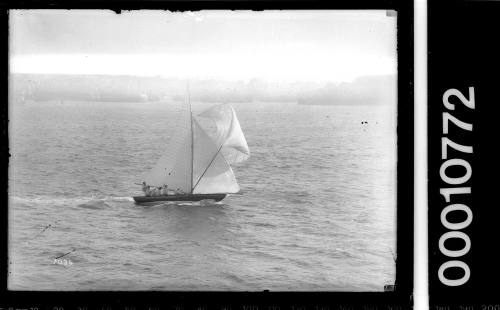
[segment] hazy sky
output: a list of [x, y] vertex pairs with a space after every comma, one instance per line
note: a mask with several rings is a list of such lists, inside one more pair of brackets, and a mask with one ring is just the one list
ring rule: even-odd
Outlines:
[[244, 11], [207, 11], [176, 13], [165, 11], [126, 11], [116, 15], [113, 11], [52, 10], [10, 10], [10, 72], [23, 73], [117, 74], [187, 78], [251, 79], [260, 78], [276, 81], [347, 81], [361, 75], [396, 73], [396, 16], [387, 16], [386, 11], [271, 11], [260, 12]]

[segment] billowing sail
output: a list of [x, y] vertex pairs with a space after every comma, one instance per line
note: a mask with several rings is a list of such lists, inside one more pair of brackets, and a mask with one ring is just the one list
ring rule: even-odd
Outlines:
[[213, 120], [217, 127], [217, 137], [215, 143], [192, 116], [190, 110], [183, 111], [179, 120], [182, 125], [173, 137], [166, 151], [156, 164], [147, 174], [144, 179], [148, 185], [158, 186], [167, 185], [170, 189], [183, 191], [187, 193], [207, 194], [212, 193], [235, 193], [240, 190], [230, 164], [246, 160], [250, 154], [248, 146], [233, 108], [228, 105], [219, 105], [205, 111], [200, 116]]
[[193, 183], [194, 188], [193, 193], [203, 194], [212, 193], [235, 193], [240, 190], [233, 172], [230, 166], [220, 151], [221, 147], [216, 145], [210, 137], [205, 132], [201, 127], [196, 120], [193, 120], [194, 147], [193, 164]]
[[174, 190], [178, 189], [188, 193], [191, 193], [192, 179], [192, 153], [191, 146], [192, 148], [191, 113], [188, 109], [184, 109], [181, 113], [179, 121], [180, 126], [176, 130], [166, 150], [163, 155], [152, 169], [145, 175], [144, 180], [148, 185], [157, 186], [168, 185], [168, 187]]
[[221, 151], [226, 161], [231, 164], [241, 162], [249, 158], [250, 152], [245, 138], [242, 131], [234, 110], [229, 104], [222, 104], [208, 109], [200, 114], [198, 116], [210, 119], [215, 122], [217, 129], [217, 138], [215, 143], [218, 147], [222, 145]]

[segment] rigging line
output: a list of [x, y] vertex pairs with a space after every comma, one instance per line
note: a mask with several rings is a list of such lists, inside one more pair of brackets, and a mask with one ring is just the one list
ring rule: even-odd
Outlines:
[[193, 192], [194, 190], [201, 180], [202, 178], [208, 170], [215, 159], [221, 150], [224, 145], [226, 141], [224, 141], [221, 145], [216, 153], [202, 174], [198, 179], [194, 187], [193, 188]]
[[[192, 190], [192, 192], [193, 192], [197, 185], [198, 185], [202, 178], [208, 170], [215, 159], [228, 139], [228, 135], [226, 132], [226, 135], [223, 142], [222, 141], [220, 148], [219, 146], [218, 150], [202, 174], [198, 179], [195, 185]], [[231, 118], [231, 123], [229, 127], [230, 128], [232, 128], [234, 123], [234, 118]]]

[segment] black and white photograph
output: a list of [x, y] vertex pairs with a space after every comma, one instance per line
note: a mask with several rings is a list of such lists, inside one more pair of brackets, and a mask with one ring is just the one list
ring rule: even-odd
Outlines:
[[398, 90], [397, 11], [387, 10], [209, 10], [190, 11], [140, 10], [115, 12], [110, 10], [15, 10], [9, 10], [9, 63], [8, 270], [7, 289], [14, 291], [225, 291], [381, 292], [395, 284], [397, 256], [397, 228]]

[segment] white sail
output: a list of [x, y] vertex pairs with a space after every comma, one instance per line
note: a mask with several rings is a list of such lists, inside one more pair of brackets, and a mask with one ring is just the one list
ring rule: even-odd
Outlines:
[[229, 104], [222, 104], [208, 109], [200, 114], [198, 116], [210, 119], [215, 122], [217, 129], [217, 134], [216, 145], [221, 146], [222, 144], [221, 152], [226, 160], [231, 164], [241, 162], [248, 159], [250, 155], [250, 152], [245, 138], [242, 131], [234, 110]]
[[200, 180], [196, 187], [194, 188], [193, 193], [201, 194], [218, 193], [235, 193], [239, 192], [240, 188], [237, 182], [234, 174], [232, 169], [224, 158], [222, 154], [218, 153], [214, 161]]
[[191, 148], [192, 146], [191, 111], [185, 108], [181, 113], [179, 121], [180, 126], [178, 127], [162, 157], [158, 161], [154, 167], [145, 175], [144, 180], [148, 185], [157, 186], [161, 186], [165, 184], [170, 188], [174, 190], [178, 189], [188, 193], [191, 193], [192, 181], [192, 152]]
[[196, 120], [193, 120], [194, 145], [193, 166], [193, 172], [194, 188], [193, 193], [203, 194], [212, 193], [235, 193], [240, 190], [233, 172], [230, 166], [220, 151], [221, 147], [216, 145], [213, 141], [205, 132]]
[[170, 189], [181, 190], [187, 193], [207, 194], [212, 193], [236, 193], [240, 190], [230, 164], [246, 160], [250, 155], [249, 149], [235, 113], [231, 106], [224, 104], [208, 109], [199, 115], [214, 121], [217, 127], [217, 137], [215, 142], [192, 116], [190, 109], [182, 112], [179, 120], [181, 125], [170, 142], [166, 151], [156, 164], [147, 174], [144, 179], [148, 185], [159, 186], [166, 184]]

